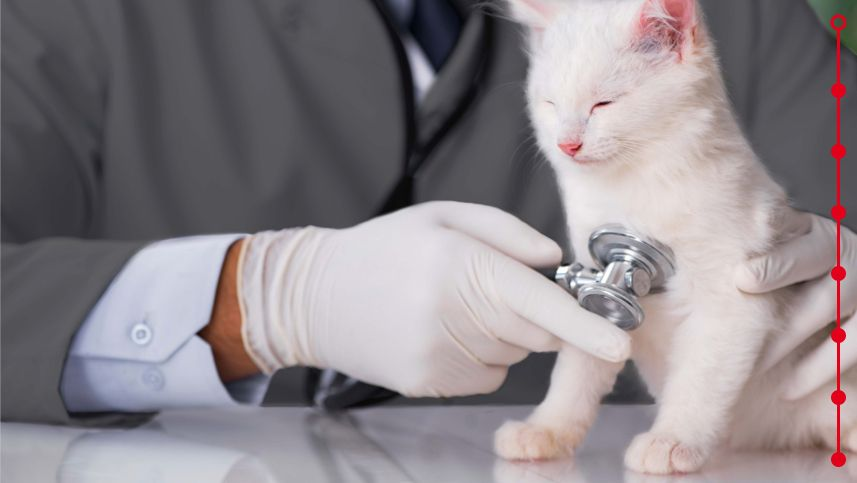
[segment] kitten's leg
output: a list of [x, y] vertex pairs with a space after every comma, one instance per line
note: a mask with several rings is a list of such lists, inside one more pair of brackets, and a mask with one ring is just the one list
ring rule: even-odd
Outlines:
[[504, 459], [523, 460], [552, 459], [571, 455], [582, 440], [595, 418], [601, 398], [610, 390], [623, 364], [606, 362], [595, 358], [572, 346], [564, 346], [558, 355], [552, 374], [550, 387], [546, 398], [525, 421], [508, 421], [495, 433], [495, 452]]
[[660, 402], [659, 413], [650, 431], [636, 436], [625, 454], [626, 467], [636, 471], [657, 474], [697, 471], [705, 462], [729, 423], [731, 410], [750, 376], [757, 356], [766, 336], [773, 311], [766, 299], [738, 294], [716, 295], [708, 291], [705, 301], [695, 304], [695, 311], [676, 330], [671, 347], [667, 379]]

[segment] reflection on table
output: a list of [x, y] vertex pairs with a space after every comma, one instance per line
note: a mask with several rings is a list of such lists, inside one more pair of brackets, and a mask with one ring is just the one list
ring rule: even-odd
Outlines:
[[598, 421], [574, 460], [534, 463], [511, 463], [496, 459], [491, 451], [493, 431], [506, 419], [525, 417], [531, 407], [416, 407], [375, 408], [334, 416], [302, 408], [245, 408], [169, 411], [140, 428], [98, 430], [12, 423], [2, 423], [2, 466], [0, 478], [4, 482], [247, 482], [409, 482], [547, 482], [710, 482], [733, 481], [760, 482], [832, 482], [857, 480], [854, 463], [838, 470], [830, 465], [827, 450], [780, 453], [718, 453], [702, 473], [678, 477], [653, 477], [627, 472], [622, 467], [622, 452], [634, 435], [646, 429], [654, 416], [654, 406], [605, 406]]

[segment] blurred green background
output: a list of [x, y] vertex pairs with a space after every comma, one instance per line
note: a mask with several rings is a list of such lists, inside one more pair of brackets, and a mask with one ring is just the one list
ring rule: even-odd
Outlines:
[[831, 28], [830, 21], [833, 16], [838, 13], [846, 16], [848, 21], [847, 26], [843, 31], [842, 39], [844, 44], [853, 52], [857, 55], [857, 0], [807, 0], [813, 8], [824, 26], [835, 36], [835, 31]]

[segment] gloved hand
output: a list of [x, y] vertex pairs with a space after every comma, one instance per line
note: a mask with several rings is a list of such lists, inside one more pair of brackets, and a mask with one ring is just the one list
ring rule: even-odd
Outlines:
[[615, 363], [630, 356], [629, 336], [602, 318], [581, 308], [569, 294], [529, 267], [556, 266], [561, 260], [560, 246], [512, 216], [492, 207], [452, 202], [434, 202], [409, 208], [342, 230], [307, 228], [255, 234], [246, 241], [239, 265], [238, 288], [243, 320], [242, 333], [247, 351], [262, 370], [269, 373], [281, 367], [302, 365], [333, 369], [366, 382], [392, 389], [408, 396], [450, 396], [493, 392], [504, 382], [508, 366], [524, 359], [530, 351], [556, 351], [564, 341]]
[[[803, 282], [795, 298], [796, 304], [784, 332], [778, 335], [761, 360], [762, 369], [766, 370], [774, 366], [803, 342], [836, 319], [836, 283], [831, 276], [831, 270], [835, 266], [837, 245], [836, 222], [810, 213], [794, 212], [786, 222], [787, 229], [798, 235], [776, 247], [767, 255], [751, 260], [736, 271], [736, 284], [743, 292], [762, 293]], [[841, 349], [841, 368], [843, 372], [857, 363], [857, 325], [854, 321], [857, 308], [857, 282], [849, 280], [857, 275], [857, 235], [843, 226], [841, 233], [841, 264], [849, 275], [841, 284], [841, 306], [842, 328], [849, 334]], [[802, 359], [784, 389], [783, 396], [790, 400], [799, 399], [835, 379], [836, 369], [835, 359], [836, 345], [828, 335], [823, 344]]]

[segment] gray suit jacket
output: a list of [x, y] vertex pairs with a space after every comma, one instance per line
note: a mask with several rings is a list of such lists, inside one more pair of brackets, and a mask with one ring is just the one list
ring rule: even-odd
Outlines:
[[[405, 55], [377, 0], [3, 0], [2, 23], [2, 418], [7, 420], [103, 422], [125, 415], [70, 415], [64, 408], [58, 389], [67, 348], [81, 321], [128, 258], [151, 240], [216, 232], [244, 232], [310, 224], [343, 228], [376, 215], [403, 175], [411, 180], [414, 202], [445, 199], [482, 203], [501, 207], [562, 242], [565, 226], [553, 178], [531, 142], [522, 93], [525, 66], [516, 26], [473, 10], [454, 51], [424, 103], [415, 109]], [[723, 58], [731, 93], [749, 135], [761, 155], [801, 208], [827, 214], [833, 199], [833, 163], [827, 154], [833, 138], [834, 104], [828, 93], [834, 74], [834, 44], [801, 0], [712, 0], [704, 3]], [[543, 394], [550, 360], [542, 357], [520, 364], [494, 401], [533, 401]], [[268, 399], [298, 402], [300, 369], [278, 377]], [[844, 100], [845, 143], [855, 146], [857, 103], [853, 94]], [[857, 92], [857, 61], [846, 55], [844, 77], [850, 93]], [[854, 174], [846, 165], [845, 183], [853, 186]], [[852, 190], [844, 189], [846, 205], [854, 199]]]

